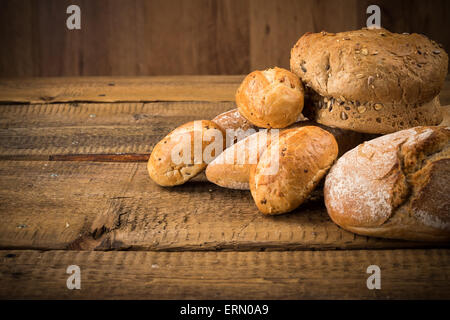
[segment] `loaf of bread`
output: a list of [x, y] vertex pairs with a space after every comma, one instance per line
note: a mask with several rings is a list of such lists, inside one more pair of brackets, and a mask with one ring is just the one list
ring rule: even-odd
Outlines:
[[300, 117], [303, 108], [304, 100], [304, 93], [303, 86], [298, 77], [287, 70], [280, 68], [274, 68], [261, 71], [255, 71], [249, 74], [241, 84], [236, 93], [236, 103], [240, 113], [255, 126], [266, 128], [284, 128], [296, 122]]
[[[271, 141], [271, 133], [267, 130], [261, 130], [229, 147], [207, 166], [206, 171], [206, 176], [209, 181], [223, 187], [234, 189], [249, 190], [249, 184], [250, 170], [252, 165], [257, 163], [261, 155], [265, 150]], [[278, 138], [278, 134], [274, 137]]]
[[338, 147], [335, 139], [332, 134], [318, 127], [312, 126], [286, 130], [276, 140], [272, 139], [271, 143], [261, 156], [257, 165], [252, 165], [249, 182], [252, 196], [258, 208], [262, 213], [271, 215], [285, 213], [293, 210], [303, 203], [308, 197], [334, 162], [338, 154]]
[[[269, 144], [271, 140], [271, 136], [270, 132], [265, 136], [267, 131], [265, 130], [254, 134], [229, 147], [206, 167], [206, 176], [209, 181], [225, 188], [249, 190], [249, 181], [250, 169], [256, 162]], [[367, 134], [336, 128], [329, 127], [309, 121], [302, 121], [294, 124], [285, 129], [279, 130], [282, 135], [286, 130], [308, 126], [317, 126], [333, 134], [338, 144], [339, 156], [363, 142], [377, 137], [377, 135]]]
[[324, 190], [325, 203], [328, 213], [333, 221], [343, 228], [358, 234], [372, 236], [410, 240], [439, 241], [450, 241], [450, 127], [438, 127], [416, 127], [380, 137], [364, 143], [348, 152], [337, 161], [326, 178]]
[[175, 129], [157, 144], [155, 145], [149, 158], [147, 166], [150, 177], [153, 181], [162, 186], [173, 186], [182, 184], [191, 179], [204, 170], [208, 163], [209, 163], [223, 151], [225, 141], [223, 129], [210, 120], [200, 120], [187, 123]]
[[383, 29], [365, 29], [355, 31], [336, 33], [307, 33], [300, 38], [291, 51], [290, 70], [300, 77], [304, 84], [320, 96], [305, 103], [305, 115], [311, 119], [323, 124], [361, 132], [383, 134], [392, 132], [419, 125], [437, 125], [443, 120], [437, 97], [447, 76], [448, 56], [440, 45], [422, 35], [416, 34], [396, 34]]

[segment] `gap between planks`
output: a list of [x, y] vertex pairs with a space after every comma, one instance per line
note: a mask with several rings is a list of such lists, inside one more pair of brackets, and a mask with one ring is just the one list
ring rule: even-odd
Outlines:
[[[235, 108], [235, 102], [192, 102], [186, 103], [178, 102], [150, 103], [118, 103], [113, 105], [96, 103], [88, 104], [66, 104], [44, 105], [4, 106], [0, 107], [0, 160], [75, 161], [122, 162], [146, 162], [154, 145], [177, 126], [196, 119], [211, 119], [220, 113]], [[450, 124], [450, 106], [443, 107], [445, 118], [443, 123]]]

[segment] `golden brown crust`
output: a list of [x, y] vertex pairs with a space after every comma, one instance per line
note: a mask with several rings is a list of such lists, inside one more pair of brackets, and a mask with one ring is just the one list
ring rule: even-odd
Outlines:
[[[187, 123], [175, 129], [157, 144], [154, 147], [150, 156], [147, 166], [150, 177], [153, 181], [162, 186], [173, 186], [182, 184], [191, 179], [201, 172], [207, 165], [203, 156], [205, 149], [211, 144], [215, 143], [215, 133], [221, 135], [221, 151], [223, 150], [224, 144], [224, 132], [218, 125], [211, 121], [207, 120], [200, 120]], [[194, 157], [195, 150], [194, 141], [201, 138], [201, 150], [201, 159]], [[182, 150], [190, 150], [190, 155], [184, 155]], [[173, 152], [176, 152], [180, 158], [173, 158]], [[211, 155], [216, 158], [215, 150], [211, 150]], [[207, 135], [211, 135], [211, 139], [208, 142]], [[184, 156], [187, 161], [181, 160]]]
[[359, 234], [408, 240], [441, 241], [450, 241], [450, 186], [448, 178], [450, 173], [450, 127], [416, 127], [380, 137], [367, 142], [348, 152], [337, 161], [326, 178], [324, 191], [325, 203], [331, 219], [343, 228]]
[[256, 127], [240, 114], [238, 109], [232, 109], [216, 116], [212, 121], [221, 127], [224, 131], [229, 130], [241, 130], [246, 131], [250, 129], [256, 129]]
[[381, 103], [369, 102], [363, 103], [356, 101], [343, 100], [340, 98], [322, 97], [308, 90], [308, 96], [304, 110], [306, 116], [324, 125], [365, 133], [382, 134], [390, 133], [421, 125], [437, 125], [441, 123], [443, 119], [442, 110], [438, 97], [424, 104], [407, 106], [399, 103]]
[[209, 181], [223, 187], [234, 189], [249, 190], [249, 179], [251, 166], [257, 163], [261, 155], [270, 143], [271, 139], [271, 134], [266, 130], [254, 134], [244, 139], [229, 147], [207, 166], [206, 171], [206, 176]]
[[338, 33], [307, 33], [300, 38], [291, 51], [291, 71], [300, 77], [304, 83], [323, 96], [338, 98], [342, 96], [347, 100], [353, 101], [383, 103], [398, 103], [406, 106], [427, 103], [439, 94], [447, 74], [448, 62], [448, 55], [441, 46], [421, 34], [400, 34], [392, 33], [384, 29], [365, 29]]
[[[257, 165], [253, 165], [250, 174], [250, 190], [258, 209], [265, 214], [279, 214], [291, 211], [298, 207], [308, 197], [336, 159], [338, 152], [338, 147], [335, 139], [332, 134], [318, 127], [309, 126], [300, 128], [286, 130], [280, 136], [277, 143], [272, 142], [262, 155]], [[273, 171], [268, 168], [278, 169]]]
[[[362, 133], [350, 130], [327, 126], [322, 124], [307, 120], [295, 123], [286, 129], [294, 128], [298, 128], [306, 126], [316, 126], [321, 128], [331, 133], [335, 138], [338, 145], [338, 151], [339, 149], [338, 158], [344, 154], [355, 147], [364, 142], [375, 138], [380, 135]], [[286, 130], [285, 128], [281, 131]]]
[[304, 101], [304, 95], [303, 86], [298, 77], [287, 70], [280, 68], [275, 68], [262, 71], [255, 71], [249, 74], [244, 80], [236, 92], [236, 102], [240, 113], [254, 125], [265, 128], [284, 128], [297, 121], [300, 117]]
[[[264, 141], [257, 138], [263, 134], [261, 131], [251, 136], [252, 138], [248, 137], [229, 147], [212, 162], [208, 166], [206, 170], [206, 175], [208, 180], [220, 186], [233, 189], [249, 190], [249, 178], [253, 160], [258, 160], [262, 153], [270, 142], [270, 133]], [[363, 142], [377, 137], [377, 135], [365, 134], [343, 129], [329, 127], [309, 121], [302, 121], [294, 124], [285, 129], [280, 130], [280, 135], [286, 131], [295, 128], [299, 128], [307, 126], [317, 126], [333, 134], [337, 142], [339, 153], [338, 157]], [[231, 161], [224, 161], [229, 158]]]

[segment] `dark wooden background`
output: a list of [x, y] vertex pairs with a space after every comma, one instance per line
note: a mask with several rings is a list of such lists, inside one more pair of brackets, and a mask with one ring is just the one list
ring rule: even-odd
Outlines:
[[[366, 9], [369, 4], [378, 4], [382, 10], [381, 25], [395, 32], [415, 32], [422, 33], [443, 44], [448, 51], [450, 47], [450, 0], [425, 1], [421, 0], [385, 0], [381, 1], [333, 0], [228, 0], [220, 1], [198, 0], [0, 0], [0, 77], [25, 76], [71, 76], [217, 74], [243, 74], [255, 69], [275, 66], [288, 67], [290, 48], [301, 35], [309, 30], [315, 32], [323, 30], [334, 32], [364, 27], [367, 18]], [[68, 30], [65, 23], [67, 18], [66, 9], [71, 3], [81, 6], [81, 30]]]

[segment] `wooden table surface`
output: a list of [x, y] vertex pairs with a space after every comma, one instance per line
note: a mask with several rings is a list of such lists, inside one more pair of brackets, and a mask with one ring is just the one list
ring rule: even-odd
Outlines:
[[[0, 79], [0, 289], [0, 298], [60, 298], [207, 299], [368, 299], [450, 298], [450, 252], [448, 243], [420, 243], [360, 236], [342, 230], [329, 219], [322, 200], [306, 203], [292, 213], [273, 217], [265, 217], [257, 211], [249, 192], [221, 188], [210, 183], [201, 175], [185, 185], [173, 188], [160, 188], [148, 178], [146, 161], [154, 145], [177, 125], [196, 119], [212, 119], [215, 115], [235, 107], [234, 93], [243, 76], [183, 76], [181, 77]], [[369, 290], [366, 285], [368, 265], [380, 265], [382, 290]], [[82, 290], [68, 290], [66, 268], [70, 265], [80, 265]], [[441, 104], [450, 104], [450, 81], [447, 81], [441, 95]]]

